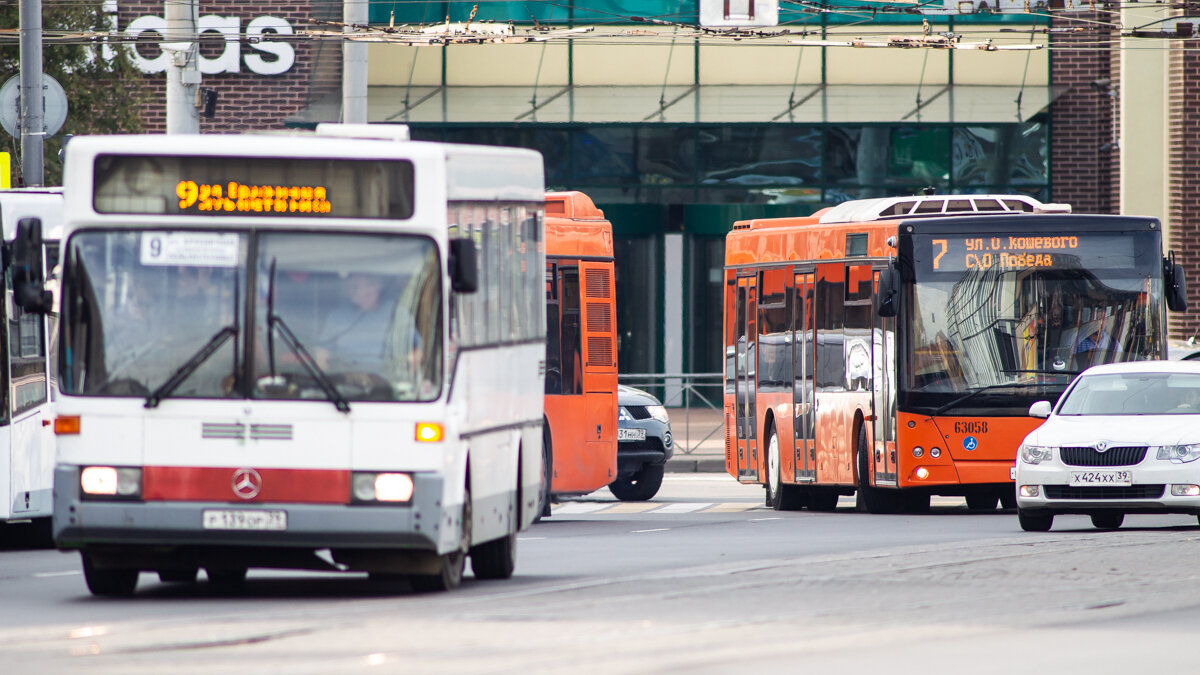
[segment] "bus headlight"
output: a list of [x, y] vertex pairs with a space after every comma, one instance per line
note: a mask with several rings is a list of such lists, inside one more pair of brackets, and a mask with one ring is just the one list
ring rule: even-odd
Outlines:
[[1162, 460], [1168, 460], [1174, 463], [1188, 463], [1200, 459], [1200, 444], [1192, 444], [1190, 445], [1162, 446], [1158, 449], [1157, 455], [1157, 459]]
[[80, 485], [83, 495], [93, 497], [106, 497], [122, 499], [135, 499], [140, 498], [142, 489], [142, 471], [138, 468], [99, 467], [92, 466], [83, 468], [80, 475]]
[[1048, 447], [1021, 444], [1019, 453], [1022, 460], [1026, 463], [1036, 465], [1043, 461], [1049, 461], [1052, 457], [1052, 448]]
[[406, 503], [410, 501], [414, 492], [414, 483], [411, 475], [404, 473], [354, 473], [352, 481], [352, 495], [354, 503]]

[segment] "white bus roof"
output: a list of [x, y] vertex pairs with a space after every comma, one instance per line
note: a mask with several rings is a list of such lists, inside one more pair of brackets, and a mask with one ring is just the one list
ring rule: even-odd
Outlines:
[[890, 197], [846, 201], [831, 208], [820, 216], [819, 223], [847, 223], [916, 217], [929, 217], [959, 215], [1032, 213], [1070, 213], [1070, 206], [1065, 204], [1046, 204], [1026, 195], [980, 194], [954, 195], [938, 195]]
[[52, 187], [45, 188], [20, 188], [8, 190], [0, 190], [0, 224], [4, 241], [11, 241], [15, 239], [17, 224], [21, 218], [36, 217], [42, 220], [43, 240], [54, 241], [61, 240], [63, 213], [64, 212], [62, 188]]
[[[102, 155], [293, 158], [332, 158], [382, 160], [409, 159], [418, 166], [417, 188], [425, 203], [466, 200], [475, 200], [543, 203], [544, 197], [543, 161], [540, 153], [527, 149], [324, 136], [299, 132], [295, 134], [76, 136], [67, 147], [65, 179], [68, 212], [73, 222], [96, 217], [90, 197], [93, 186], [88, 184], [96, 156]], [[504, 171], [496, 171], [497, 163], [503, 161]], [[182, 220], [186, 217], [174, 216], [171, 220]]]

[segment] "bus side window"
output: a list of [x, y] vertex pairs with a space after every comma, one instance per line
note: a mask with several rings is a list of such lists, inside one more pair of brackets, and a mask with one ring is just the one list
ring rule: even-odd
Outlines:
[[582, 394], [582, 347], [579, 272], [577, 267], [560, 268], [561, 290], [561, 337], [562, 394]]
[[546, 311], [546, 361], [545, 394], [562, 394], [562, 375], [560, 333], [559, 328], [560, 316], [559, 299], [557, 279], [557, 266], [549, 262], [546, 264], [545, 281]]

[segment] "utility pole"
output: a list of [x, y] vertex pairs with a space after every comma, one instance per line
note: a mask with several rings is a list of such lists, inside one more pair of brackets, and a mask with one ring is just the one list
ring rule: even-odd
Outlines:
[[166, 129], [168, 134], [199, 134], [199, 111], [196, 105], [196, 92], [202, 78], [198, 68], [198, 46], [196, 33], [198, 11], [197, 0], [165, 0], [166, 33], [163, 47], [171, 56], [166, 73]]
[[[367, 77], [368, 47], [366, 43], [347, 40], [343, 41], [343, 74], [342, 123], [367, 123]], [[369, 3], [365, 0], [344, 0], [343, 19], [345, 25], [343, 29], [344, 34], [356, 32], [354, 27], [369, 24]]]
[[20, 73], [20, 109], [19, 120], [22, 174], [25, 186], [42, 186], [44, 179], [44, 116], [41, 0], [21, 0], [19, 11]]

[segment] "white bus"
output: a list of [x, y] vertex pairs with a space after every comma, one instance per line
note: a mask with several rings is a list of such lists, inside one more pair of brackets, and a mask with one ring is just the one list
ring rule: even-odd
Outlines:
[[416, 590], [445, 590], [459, 585], [467, 556], [476, 578], [508, 578], [514, 571], [516, 536], [540, 511], [544, 319], [543, 175], [541, 155], [525, 150], [325, 136], [301, 135], [75, 137], [67, 149], [61, 291], [60, 363], [53, 528], [58, 548], [80, 550], [87, 587], [96, 595], [131, 595], [142, 571], [156, 572], [162, 581], [191, 582], [203, 567], [210, 582], [239, 584], [250, 567], [361, 571], [382, 577], [407, 576]]
[[[49, 387], [47, 327], [43, 317], [25, 310], [12, 301], [15, 278], [20, 276], [10, 264], [5, 264], [3, 282], [5, 302], [0, 307], [4, 337], [0, 342], [3, 351], [0, 390], [0, 496], [0, 524], [33, 523], [36, 539], [49, 538], [54, 462], [53, 413]], [[11, 261], [18, 224], [22, 219], [36, 218], [45, 229], [48, 242], [60, 236], [63, 204], [61, 190], [56, 188], [25, 188], [0, 191], [0, 226], [2, 230], [6, 261]], [[44, 271], [45, 260], [39, 255], [29, 262]]]

